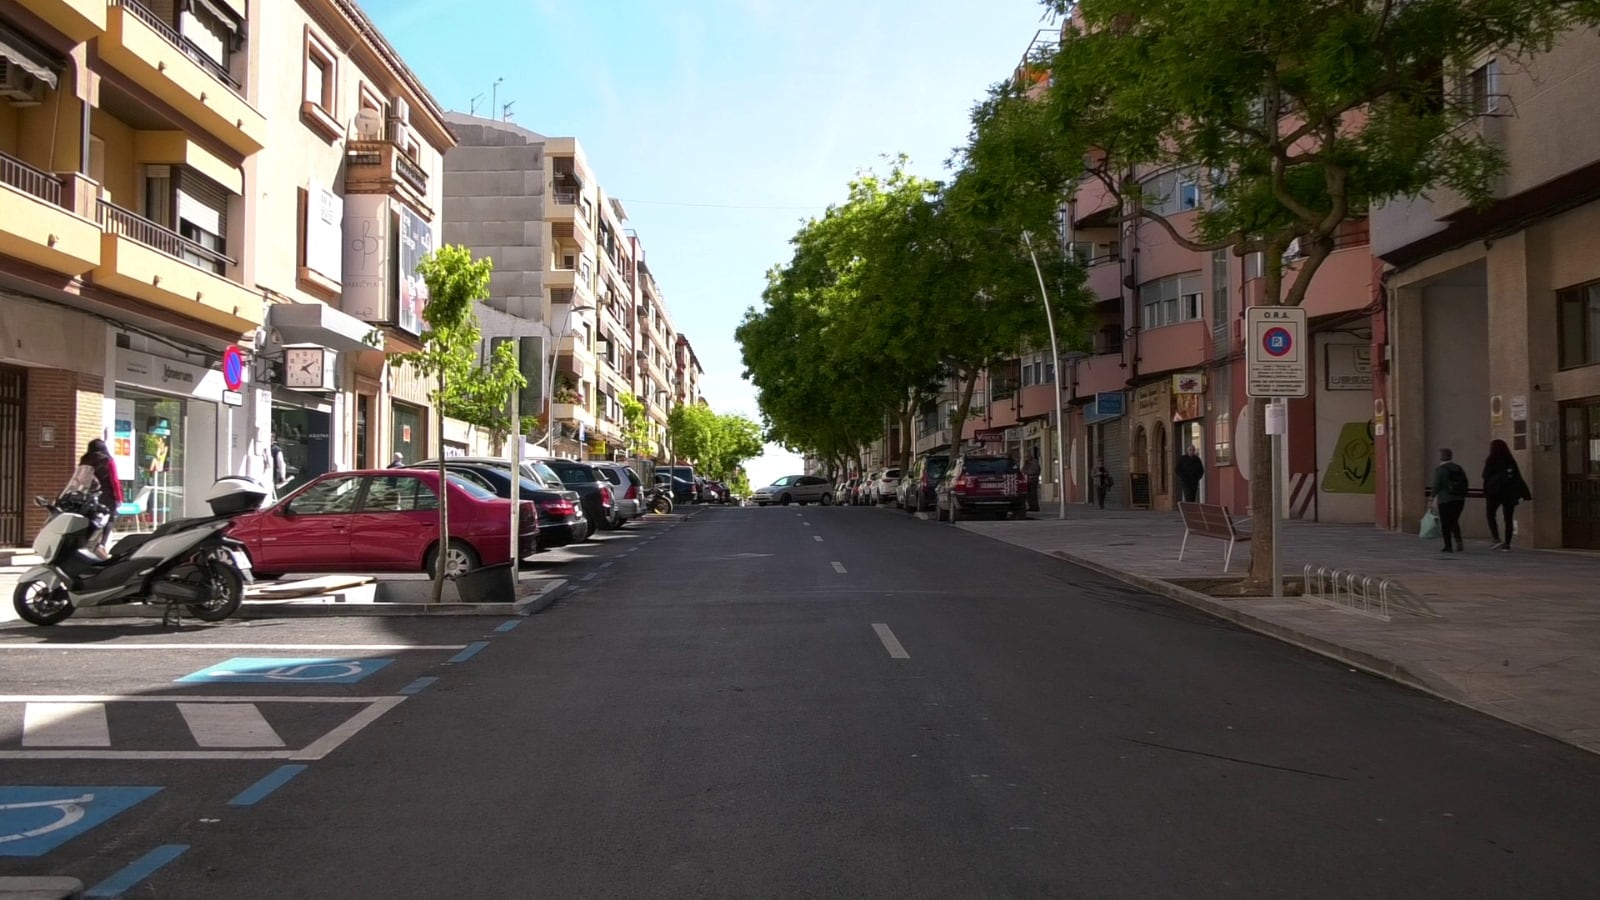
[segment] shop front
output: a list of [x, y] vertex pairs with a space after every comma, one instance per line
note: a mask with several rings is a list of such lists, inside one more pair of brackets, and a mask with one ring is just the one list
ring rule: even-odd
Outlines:
[[392, 455], [398, 455], [405, 463], [414, 463], [429, 457], [427, 408], [396, 400], [391, 402], [391, 437]]
[[233, 428], [232, 407], [223, 405], [225, 387], [221, 371], [118, 346], [113, 356], [113, 390], [106, 399], [108, 442], [131, 513], [124, 518], [136, 529], [149, 530], [174, 518], [209, 514], [204, 495], [216, 478], [231, 469], [226, 458]]
[[[1175, 471], [1177, 458], [1193, 447], [1205, 465], [1207, 476], [1211, 475], [1212, 461], [1207, 458], [1207, 445], [1204, 432], [1206, 385], [1205, 372], [1195, 371], [1173, 375], [1171, 384], [1173, 414], [1173, 466]], [[1208, 488], [1209, 477], [1202, 477], [1196, 499], [1206, 502], [1213, 494]]]
[[1169, 378], [1136, 387], [1133, 398], [1133, 416], [1130, 426], [1131, 445], [1128, 463], [1128, 497], [1131, 508], [1173, 510], [1174, 454], [1172, 383]]
[[1562, 451], [1561, 488], [1561, 522], [1562, 546], [1570, 548], [1600, 550], [1600, 396], [1564, 402], [1560, 406], [1560, 435]]

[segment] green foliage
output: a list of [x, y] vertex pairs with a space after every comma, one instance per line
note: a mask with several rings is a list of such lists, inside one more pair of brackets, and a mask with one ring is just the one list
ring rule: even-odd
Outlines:
[[502, 343], [486, 361], [479, 361], [482, 339], [473, 305], [489, 296], [488, 285], [493, 266], [491, 259], [474, 260], [469, 249], [447, 244], [426, 255], [417, 268], [429, 288], [429, 298], [421, 314], [426, 326], [420, 337], [422, 350], [391, 357], [390, 365], [406, 366], [429, 379], [435, 386], [429, 398], [442, 414], [489, 430], [499, 444], [511, 433], [508, 405], [510, 393], [526, 384], [519, 370], [512, 343]]
[[730, 414], [718, 414], [702, 403], [674, 407], [669, 415], [669, 426], [674, 456], [693, 461], [702, 476], [716, 480], [729, 480], [746, 460], [759, 456], [764, 451], [760, 427], [746, 417]]
[[651, 436], [650, 426], [644, 402], [631, 393], [624, 392], [617, 397], [623, 411], [624, 453], [630, 457], [654, 457], [656, 453], [655, 443]]

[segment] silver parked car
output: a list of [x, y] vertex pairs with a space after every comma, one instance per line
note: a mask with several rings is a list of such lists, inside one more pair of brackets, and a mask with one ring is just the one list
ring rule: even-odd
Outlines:
[[613, 529], [621, 527], [629, 520], [644, 515], [644, 497], [647, 492], [644, 487], [642, 478], [629, 466], [623, 463], [594, 461], [590, 464], [611, 483], [613, 498], [613, 516], [607, 526]]
[[791, 475], [779, 478], [771, 484], [757, 489], [753, 492], [753, 498], [757, 505], [764, 506], [773, 503], [781, 505], [792, 502], [801, 504], [812, 503], [830, 505], [834, 502], [833, 486], [826, 477], [811, 475]]

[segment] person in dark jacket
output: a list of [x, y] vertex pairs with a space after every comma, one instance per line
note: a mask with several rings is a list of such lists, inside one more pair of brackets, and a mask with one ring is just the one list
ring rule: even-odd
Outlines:
[[98, 438], [90, 441], [78, 464], [91, 468], [98, 483], [98, 491], [101, 502], [110, 512], [107, 523], [98, 536], [96, 544], [97, 551], [103, 554], [111, 536], [116, 510], [123, 500], [123, 495], [115, 464], [104, 441]]
[[1460, 520], [1469, 488], [1469, 480], [1464, 469], [1453, 461], [1453, 451], [1448, 448], [1440, 448], [1439, 453], [1440, 463], [1433, 474], [1432, 491], [1444, 545], [1441, 552], [1459, 552], [1464, 551]]
[[1186, 502], [1197, 502], [1200, 483], [1205, 474], [1205, 467], [1194, 445], [1189, 445], [1176, 463], [1176, 473], [1181, 489], [1181, 499]]
[[[1492, 440], [1482, 473], [1489, 531], [1495, 543], [1492, 549], [1510, 551], [1514, 532], [1514, 516], [1516, 504], [1524, 500], [1532, 500], [1532, 495], [1508, 446], [1503, 440]], [[1496, 517], [1497, 511], [1503, 513], [1504, 537], [1502, 541]]]

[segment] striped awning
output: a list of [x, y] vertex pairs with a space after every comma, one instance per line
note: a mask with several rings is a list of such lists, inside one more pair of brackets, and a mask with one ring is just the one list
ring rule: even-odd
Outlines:
[[4, 57], [10, 65], [14, 65], [46, 84], [52, 89], [56, 89], [58, 82], [57, 66], [52, 54], [38, 47], [34, 43], [18, 33], [0, 24], [0, 57]]

